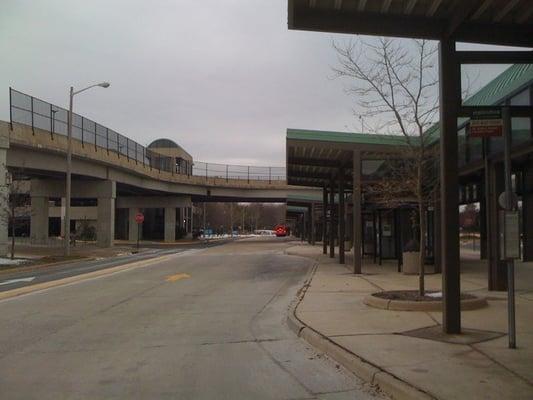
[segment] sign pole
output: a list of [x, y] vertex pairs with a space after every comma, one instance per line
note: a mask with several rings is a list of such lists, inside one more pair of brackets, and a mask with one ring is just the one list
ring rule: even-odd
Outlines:
[[[511, 153], [511, 120], [509, 107], [502, 107], [504, 146], [504, 159], [506, 203], [505, 204], [506, 211], [512, 211], [514, 208], [512, 192], [512, 176]], [[507, 258], [508, 296], [508, 328], [509, 348], [516, 349], [515, 309], [514, 262], [513, 258]]]
[[137, 226], [137, 251], [139, 251], [140, 234], [140, 225], [142, 224], [138, 223]]
[[139, 212], [135, 216], [135, 220], [137, 224], [137, 251], [139, 250], [139, 246], [141, 229], [141, 225], [144, 221], [144, 214], [143, 214]]

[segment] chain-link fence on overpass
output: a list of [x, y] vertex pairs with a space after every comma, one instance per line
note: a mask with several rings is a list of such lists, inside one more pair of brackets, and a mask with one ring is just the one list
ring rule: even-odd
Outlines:
[[[156, 169], [179, 174], [180, 170], [172, 161], [170, 157], [161, 155], [117, 132], [80, 115], [73, 113], [72, 126], [72, 138], [81, 142], [83, 146], [93, 146], [107, 150]], [[38, 129], [49, 132], [52, 138], [56, 135], [68, 136], [68, 110], [10, 88], [10, 122], [31, 126], [32, 130]], [[286, 179], [286, 169], [282, 167], [264, 167], [210, 163], [194, 161], [191, 175], [213, 178], [248, 180], [259, 180], [271, 182], [278, 182]]]

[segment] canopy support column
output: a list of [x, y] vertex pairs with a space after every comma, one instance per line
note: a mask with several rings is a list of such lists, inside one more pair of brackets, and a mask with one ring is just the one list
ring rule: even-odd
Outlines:
[[322, 234], [323, 250], [323, 254], [327, 254], [327, 248], [328, 244], [327, 235], [327, 228], [328, 220], [327, 216], [328, 204], [328, 196], [327, 187], [328, 186], [324, 185], [323, 190], [323, 217]]
[[353, 157], [353, 218], [353, 270], [354, 274], [361, 274], [362, 270], [362, 256], [361, 252], [362, 232], [361, 199], [361, 154], [359, 150], [354, 150]]
[[339, 238], [339, 263], [344, 265], [345, 261], [345, 212], [344, 189], [344, 170], [341, 168], [339, 171], [339, 200], [338, 204]]
[[335, 195], [334, 178], [332, 177], [330, 181], [330, 229], [329, 234], [330, 258], [334, 258], [335, 254], [335, 233], [336, 229], [335, 218]]
[[311, 237], [310, 240], [310, 244], [314, 246], [315, 245], [316, 235], [316, 231], [315, 204], [313, 201], [310, 206], [310, 233]]
[[451, 334], [459, 334], [461, 330], [460, 289], [460, 272], [458, 210], [458, 150], [457, 127], [458, 108], [461, 100], [460, 85], [460, 68], [456, 58], [456, 41], [448, 37], [441, 40], [439, 46], [439, 67], [440, 83], [439, 87], [440, 103], [440, 157], [441, 197], [441, 264], [442, 268], [443, 316], [442, 324], [444, 333]]

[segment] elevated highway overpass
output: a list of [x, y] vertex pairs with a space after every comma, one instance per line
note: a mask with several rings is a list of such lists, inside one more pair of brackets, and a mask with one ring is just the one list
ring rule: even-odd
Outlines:
[[[145, 147], [115, 132], [75, 114], [72, 145], [72, 199], [96, 207], [96, 221], [97, 239], [99, 246], [111, 246], [115, 238], [135, 240], [137, 236], [137, 227], [134, 221], [135, 214], [141, 209], [164, 209], [163, 216], [159, 211], [159, 217], [164, 219], [164, 241], [175, 241], [177, 228], [184, 229], [188, 235], [192, 235], [192, 203], [214, 201], [243, 202], [285, 202], [289, 199], [320, 199], [320, 190], [287, 185], [283, 168], [283, 174], [273, 167], [240, 167], [240, 173], [233, 167], [227, 166], [220, 171], [212, 172], [204, 162], [199, 170], [192, 160], [190, 167], [179, 166], [180, 160], [162, 151]], [[31, 215], [30, 232], [32, 243], [46, 243], [49, 235], [49, 220], [54, 204], [59, 207], [65, 196], [65, 180], [67, 141], [66, 132], [66, 119], [61, 117], [61, 111], [66, 116], [66, 110], [15, 91], [10, 94], [11, 112], [11, 122], [0, 121], [0, 161], [3, 168], [30, 182], [28, 190], [31, 197]], [[0, 241], [7, 242], [7, 223], [1, 225]], [[2, 196], [5, 208], [8, 197]], [[5, 181], [0, 183], [6, 192]]]

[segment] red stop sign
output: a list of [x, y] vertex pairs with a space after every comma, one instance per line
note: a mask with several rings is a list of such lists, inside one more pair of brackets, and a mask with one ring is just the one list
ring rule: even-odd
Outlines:
[[135, 221], [139, 224], [143, 223], [144, 221], [144, 215], [141, 213], [137, 213], [135, 217]]

